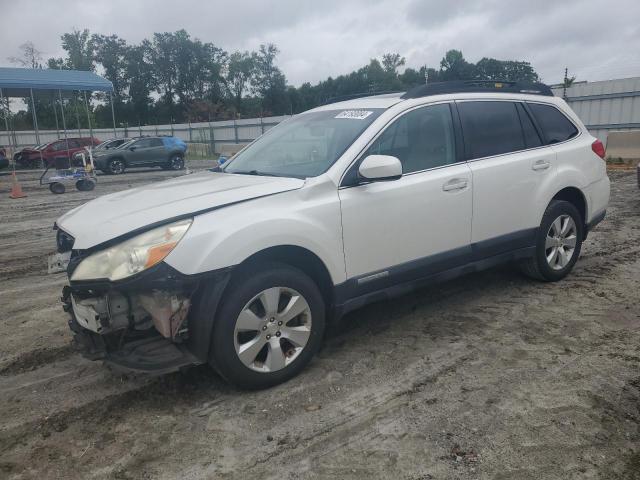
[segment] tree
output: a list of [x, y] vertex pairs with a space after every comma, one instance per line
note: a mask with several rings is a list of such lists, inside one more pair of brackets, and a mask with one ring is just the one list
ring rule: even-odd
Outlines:
[[242, 97], [248, 90], [251, 79], [256, 75], [256, 60], [255, 56], [246, 51], [244, 52], [235, 52], [231, 54], [227, 65], [226, 80], [227, 87], [233, 99], [236, 111], [240, 112], [242, 105]]
[[[273, 44], [261, 45], [257, 51], [239, 51], [229, 54], [213, 44], [191, 37], [186, 30], [158, 33], [136, 45], [131, 45], [116, 35], [91, 35], [87, 29], [66, 33], [60, 37], [66, 54], [65, 58], [50, 58], [46, 64], [53, 69], [95, 70], [97, 65], [114, 86], [113, 106], [118, 119], [131, 125], [189, 120], [193, 121], [235, 117], [239, 114], [245, 115], [298, 113], [339, 97], [385, 91], [404, 91], [421, 84], [450, 80], [490, 80], [539, 81], [538, 75], [528, 62], [484, 57], [476, 63], [468, 62], [460, 50], [448, 50], [437, 67], [405, 68], [401, 74], [398, 70], [407, 62], [398, 52], [387, 53], [350, 72], [323, 80], [313, 85], [307, 81], [297, 88], [287, 84], [285, 75], [276, 64], [279, 49]], [[20, 46], [22, 56], [9, 59], [16, 64], [38, 68], [41, 62], [41, 54], [30, 41]], [[99, 126], [111, 126], [111, 104], [97, 101], [93, 108]], [[40, 99], [35, 97], [41, 126], [47, 125], [47, 101], [40, 107]], [[67, 107], [73, 110], [83, 102], [83, 97], [73, 95]], [[15, 116], [17, 122], [28, 120], [31, 106], [27, 101], [27, 110]], [[75, 121], [75, 115], [67, 115], [67, 123], [70, 127]], [[573, 80], [566, 78], [567, 85]], [[99, 101], [105, 99], [98, 94]]]
[[446, 52], [440, 63], [440, 77], [442, 81], [453, 80], [464, 80], [473, 79], [476, 77], [475, 70], [475, 65], [469, 63], [465, 60], [461, 51], [453, 49]]
[[149, 62], [153, 65], [154, 81], [156, 87], [169, 111], [170, 120], [173, 121], [173, 108], [176, 84], [177, 84], [177, 65], [175, 51], [175, 40], [173, 34], [168, 32], [162, 33], [154, 33], [152, 42], [144, 41], [149, 58]]
[[129, 46], [126, 51], [125, 60], [125, 76], [128, 86], [129, 109], [130, 113], [128, 119], [132, 124], [136, 122], [143, 124], [148, 123], [151, 106], [153, 102], [150, 96], [155, 87], [154, 81], [153, 68], [151, 64], [147, 61], [149, 54], [149, 48], [148, 44], [143, 42], [143, 44], [138, 46]]
[[116, 35], [107, 36], [103, 35], [93, 35], [91, 40], [94, 47], [94, 60], [102, 65], [105, 77], [112, 82], [115, 96], [119, 97], [123, 94], [127, 87], [127, 77], [126, 72], [128, 47], [125, 40], [120, 38]]
[[502, 80], [511, 81], [536, 82], [540, 79], [537, 74], [528, 62], [514, 61], [504, 61], [485, 57], [476, 63], [475, 68], [476, 78], [482, 80]]
[[397, 74], [398, 67], [405, 65], [405, 58], [400, 55], [401, 54], [395, 53], [387, 53], [382, 56], [382, 65], [385, 71], [389, 73]]
[[255, 70], [252, 82], [254, 93], [258, 94], [262, 98], [264, 110], [270, 113], [282, 113], [286, 112], [288, 106], [286, 91], [286, 79], [284, 75], [275, 64], [275, 59], [279, 51], [275, 45], [271, 44], [262, 44], [254, 57], [255, 65]]
[[[184, 29], [174, 32], [155, 33], [152, 41], [143, 41], [149, 63], [152, 67], [155, 88], [161, 96], [166, 110], [171, 121], [189, 117], [191, 112], [202, 112], [202, 105], [193, 111], [193, 102], [207, 99], [212, 102], [220, 101], [225, 91], [224, 86], [223, 70], [227, 60], [227, 53], [210, 43], [204, 43], [197, 39], [192, 39]], [[166, 117], [161, 110], [159, 113]]]
[[42, 52], [36, 48], [32, 41], [28, 41], [19, 46], [19, 50], [21, 51], [21, 55], [17, 57], [13, 56], [8, 58], [8, 61], [14, 64], [27, 68], [42, 68]]
[[67, 58], [64, 65], [67, 69], [77, 70], [92, 71], [95, 69], [94, 59], [95, 47], [94, 42], [88, 29], [84, 29], [82, 32], [78, 30], [62, 35], [62, 45], [67, 54]]

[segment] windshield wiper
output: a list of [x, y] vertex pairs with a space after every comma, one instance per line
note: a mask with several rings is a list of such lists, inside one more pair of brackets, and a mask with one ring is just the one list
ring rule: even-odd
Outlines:
[[264, 176], [278, 176], [278, 175], [271, 173], [259, 171], [254, 169], [255, 170], [244, 171], [240, 171], [226, 172], [225, 170], [226, 173], [237, 174], [245, 175]]

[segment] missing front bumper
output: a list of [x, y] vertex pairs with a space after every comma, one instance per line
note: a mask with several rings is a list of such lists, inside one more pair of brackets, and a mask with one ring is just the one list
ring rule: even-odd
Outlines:
[[[209, 357], [210, 341], [217, 307], [231, 275], [232, 267], [193, 276], [184, 275], [162, 263], [135, 277], [118, 282], [99, 281], [91, 282], [76, 282], [64, 287], [62, 297], [63, 307], [70, 315], [69, 326], [74, 333], [75, 343], [85, 357], [93, 360], [102, 359], [109, 364], [122, 370], [153, 373], [165, 373], [187, 365], [207, 363]], [[73, 308], [72, 296], [90, 304], [108, 295], [113, 295], [114, 302], [108, 306], [110, 318], [117, 318], [116, 323], [100, 321], [100, 317], [84, 316], [93, 319], [93, 330], [79, 323]], [[157, 328], [151, 318], [144, 320], [144, 315], [160, 317], [165, 314], [165, 329]], [[131, 301], [132, 297], [145, 299], [141, 301]], [[99, 311], [104, 312], [105, 306], [97, 306]]]
[[176, 344], [159, 335], [154, 334], [136, 339], [130, 340], [117, 349], [110, 349], [109, 344], [104, 337], [81, 327], [75, 320], [71, 319], [69, 323], [74, 335], [74, 345], [84, 357], [90, 360], [102, 360], [116, 370], [124, 372], [133, 372], [149, 374], [162, 374], [176, 371], [183, 367], [201, 363], [182, 345]]
[[133, 289], [101, 288], [90, 289], [66, 286], [63, 290], [62, 300], [64, 310], [70, 314], [69, 326], [74, 335], [74, 344], [84, 357], [93, 360], [101, 360], [120, 371], [160, 374], [176, 370], [185, 366], [200, 363], [189, 351], [185, 344], [188, 339], [188, 315], [191, 304], [189, 300], [197, 285], [186, 286], [168, 282], [166, 286], [169, 290], [144, 290], [144, 283]]

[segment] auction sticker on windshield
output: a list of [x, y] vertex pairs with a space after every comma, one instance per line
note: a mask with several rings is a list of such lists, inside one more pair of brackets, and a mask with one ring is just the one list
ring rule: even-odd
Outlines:
[[361, 120], [366, 118], [373, 113], [372, 111], [358, 110], [346, 110], [341, 112], [334, 117], [337, 119], [356, 119]]

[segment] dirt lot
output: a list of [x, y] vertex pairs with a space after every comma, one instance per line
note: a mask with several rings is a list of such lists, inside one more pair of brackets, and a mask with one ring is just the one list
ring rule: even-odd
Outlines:
[[70, 336], [58, 298], [65, 275], [46, 275], [46, 255], [55, 248], [51, 225], [59, 214], [97, 195], [171, 177], [171, 173], [157, 171], [102, 178], [96, 191], [55, 196], [37, 186], [35, 173], [21, 174], [29, 198], [8, 200], [9, 177], [0, 177], [0, 479], [80, 479], [323, 478], [474, 479], [626, 479], [640, 478], [640, 198], [633, 173], [612, 172], [612, 201], [607, 218], [589, 238], [573, 275], [558, 284], [542, 284], [527, 280], [508, 267], [473, 275], [387, 303], [374, 305], [348, 315], [341, 328], [331, 332], [320, 355], [298, 378], [271, 390], [247, 393], [228, 387], [205, 366], [159, 378], [127, 378], [110, 373], [102, 365], [81, 359], [69, 346]]

